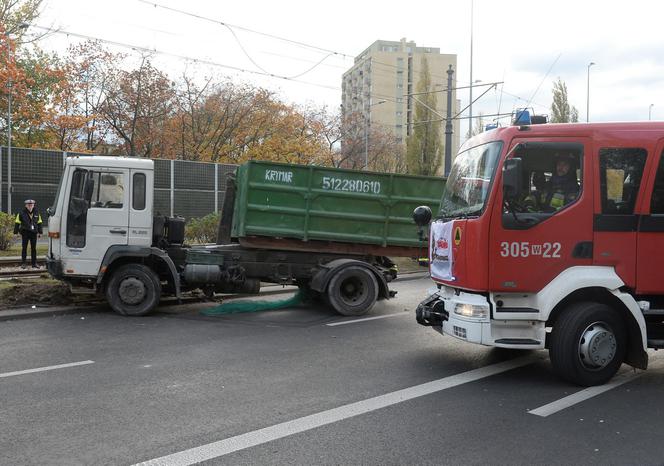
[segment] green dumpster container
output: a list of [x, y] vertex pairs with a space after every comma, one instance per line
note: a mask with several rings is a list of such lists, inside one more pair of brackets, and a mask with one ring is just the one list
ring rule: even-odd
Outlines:
[[438, 211], [445, 182], [443, 178], [379, 173], [311, 166], [251, 161], [239, 167], [237, 171], [237, 186], [231, 235], [236, 238], [259, 236], [275, 238], [292, 238], [307, 241], [319, 240], [336, 242], [377, 245], [385, 247], [394, 246], [421, 247], [411, 215], [414, 208], [420, 205], [429, 205], [434, 212]]

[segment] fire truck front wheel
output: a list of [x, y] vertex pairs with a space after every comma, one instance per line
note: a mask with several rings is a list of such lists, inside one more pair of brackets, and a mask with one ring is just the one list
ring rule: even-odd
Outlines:
[[563, 379], [582, 386], [591, 386], [604, 384], [614, 376], [623, 362], [626, 350], [627, 340], [623, 319], [614, 309], [604, 304], [589, 302], [579, 302], [571, 305], [564, 310], [555, 323], [552, 331], [549, 354], [554, 371]]

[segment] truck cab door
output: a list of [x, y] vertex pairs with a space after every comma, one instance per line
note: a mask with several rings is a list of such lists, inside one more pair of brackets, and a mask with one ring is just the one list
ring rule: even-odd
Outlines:
[[639, 227], [637, 242], [636, 283], [636, 293], [643, 295], [664, 295], [664, 281], [661, 275], [662, 265], [664, 261], [664, 213], [664, 141], [660, 141], [657, 145], [654, 154], [649, 162], [650, 166], [646, 173], [654, 173], [645, 185]]
[[153, 197], [153, 170], [140, 170], [130, 169], [131, 181], [131, 202], [129, 208], [129, 217], [128, 244], [138, 246], [144, 246], [148, 247], [152, 245]]
[[[512, 157], [520, 159], [517, 177], [521, 180], [519, 189], [512, 194], [503, 193], [504, 184], [501, 175], [501, 186], [497, 194], [500, 201], [494, 203], [491, 221], [489, 256], [488, 264], [491, 290], [507, 292], [537, 292], [567, 268], [579, 265], [590, 265], [592, 258], [592, 226], [593, 190], [591, 140], [582, 137], [574, 138], [523, 138], [515, 139], [509, 149]], [[563, 158], [569, 162], [566, 171], [557, 172], [557, 162]], [[511, 200], [505, 199], [506, 194]]]
[[129, 169], [93, 167], [77, 167], [73, 172], [66, 203], [67, 209], [63, 235], [65, 240], [62, 249], [63, 272], [67, 275], [97, 276], [103, 258], [108, 248], [114, 245], [128, 245], [129, 215]]
[[636, 209], [640, 204], [643, 190], [640, 189], [647, 158], [647, 150], [642, 147], [637, 147], [632, 143], [626, 142], [630, 147], [621, 147], [617, 144], [598, 148], [597, 165], [598, 180], [597, 184], [593, 226], [594, 234], [593, 246], [594, 246], [593, 265], [611, 266], [626, 285], [631, 288], [636, 288], [637, 231], [639, 223], [639, 216]]

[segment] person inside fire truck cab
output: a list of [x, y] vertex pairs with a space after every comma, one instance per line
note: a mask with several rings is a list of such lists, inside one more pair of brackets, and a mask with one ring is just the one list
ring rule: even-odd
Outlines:
[[[547, 184], [545, 174], [539, 170], [531, 173], [527, 173], [528, 177], [532, 180], [532, 185], [533, 189], [529, 188], [524, 199], [521, 203], [521, 210], [525, 212], [539, 212], [542, 210], [546, 197], [545, 198]], [[530, 186], [530, 183], [526, 182], [525, 186]]]
[[546, 212], [553, 212], [558, 210], [572, 202], [577, 198], [580, 189], [576, 173], [577, 158], [572, 154], [563, 154], [557, 153], [554, 157], [554, 166], [553, 173], [546, 185], [544, 203], [541, 209]]

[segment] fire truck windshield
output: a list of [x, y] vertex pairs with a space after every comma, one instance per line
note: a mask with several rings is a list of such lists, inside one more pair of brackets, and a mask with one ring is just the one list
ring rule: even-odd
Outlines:
[[439, 217], [460, 217], [478, 215], [483, 211], [495, 173], [503, 142], [495, 141], [474, 147], [458, 154], [450, 171], [442, 197], [441, 206]]

